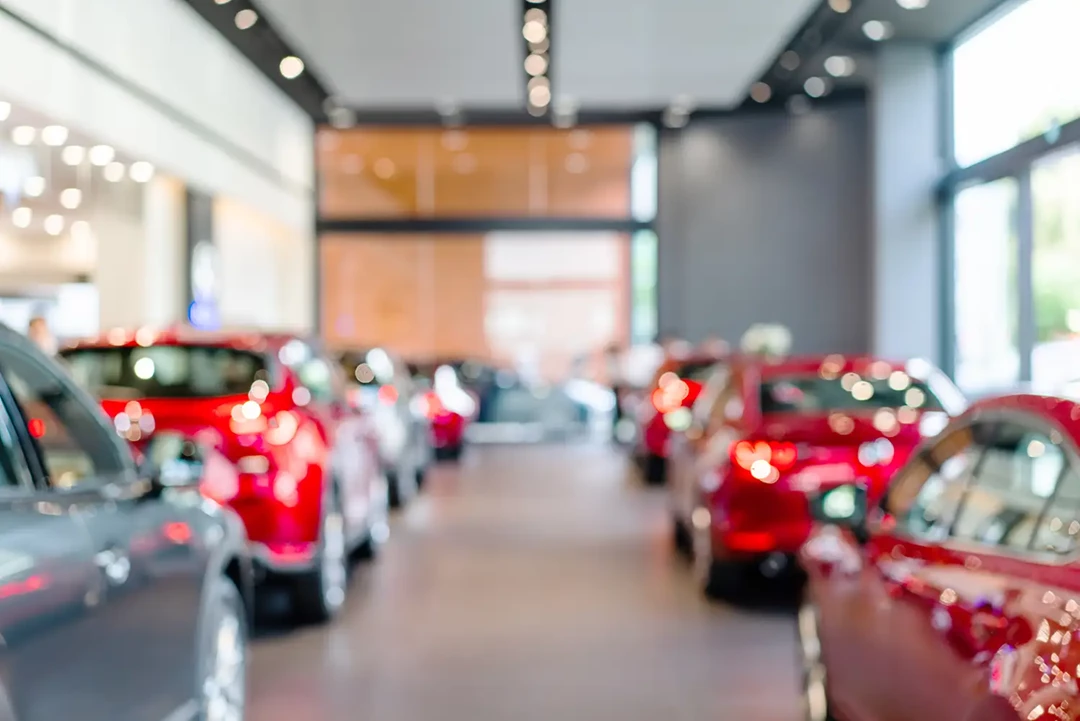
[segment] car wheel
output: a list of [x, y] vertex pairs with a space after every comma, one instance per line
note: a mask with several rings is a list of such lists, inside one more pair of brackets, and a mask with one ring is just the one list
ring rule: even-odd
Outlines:
[[672, 535], [673, 547], [681, 556], [692, 557], [694, 544], [693, 535], [684, 521], [676, 516], [672, 516]]
[[836, 721], [830, 710], [826, 682], [826, 668], [822, 658], [820, 639], [818, 633], [818, 613], [814, 605], [804, 597], [798, 615], [797, 629], [799, 642], [798, 647], [801, 657], [803, 700], [806, 721]]
[[666, 480], [667, 463], [664, 457], [653, 454], [649, 454], [645, 456], [642, 470], [645, 482], [648, 486], [659, 486], [664, 484]]
[[245, 717], [247, 686], [248, 637], [245, 608], [238, 589], [228, 578], [222, 576], [217, 579], [209, 591], [210, 597], [202, 622], [202, 637], [200, 642], [198, 679], [199, 721], [242, 721]]
[[736, 600], [744, 589], [741, 566], [715, 558], [713, 551], [709, 528], [699, 529], [695, 527], [691, 532], [692, 540], [692, 556], [695, 576], [701, 589], [706, 597], [713, 600]]
[[348, 558], [344, 517], [341, 511], [339, 498], [336, 493], [331, 496], [330, 506], [324, 514], [315, 569], [296, 578], [293, 599], [295, 613], [301, 621], [319, 623], [328, 621], [336, 615], [344, 604], [348, 579]]
[[463, 453], [463, 446], [459, 444], [453, 446], [441, 447], [436, 450], [436, 456], [437, 460], [454, 462], [460, 460]]
[[352, 559], [358, 561], [366, 561], [374, 559], [378, 554], [379, 548], [389, 535], [388, 515], [389, 505], [389, 485], [384, 475], [379, 481], [377, 493], [373, 495], [368, 526], [366, 533], [362, 541], [355, 548], [352, 554]]

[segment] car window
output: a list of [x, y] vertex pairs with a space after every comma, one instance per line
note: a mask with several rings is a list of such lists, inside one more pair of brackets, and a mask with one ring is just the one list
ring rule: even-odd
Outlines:
[[963, 499], [951, 532], [955, 539], [1027, 550], [1042, 511], [1053, 494], [1057, 482], [1067, 463], [1063, 447], [1046, 433], [1030, 429], [1023, 424], [1010, 421], [999, 424], [995, 441], [985, 449], [985, 454]]
[[890, 487], [885, 505], [888, 512], [895, 517], [898, 529], [909, 535], [930, 540], [942, 540], [947, 537], [967, 485], [992, 434], [992, 427], [982, 424], [974, 424], [947, 431], [931, 446], [914, 457], [895, 477]]
[[58, 488], [72, 488], [88, 480], [102, 480], [122, 474], [127, 470], [112, 431], [100, 421], [97, 409], [86, 403], [65, 385], [57, 369], [40, 360], [13, 348], [0, 346], [0, 366], [23, 415], [21, 422], [25, 423], [41, 454], [45, 472], [51, 485]]
[[11, 418], [1, 405], [0, 408], [0, 489], [23, 489], [30, 490], [33, 486], [33, 475], [27, 462], [26, 457], [18, 441]]
[[917, 411], [940, 411], [943, 407], [927, 385], [904, 374], [881, 380], [861, 376], [855, 373], [848, 373], [839, 378], [829, 378], [794, 375], [768, 378], [762, 381], [760, 401], [762, 413], [806, 413], [817, 414], [829, 411], [864, 411], [879, 408], [910, 408]]
[[1080, 538], [1080, 471], [1073, 460], [1068, 460], [1066, 468], [1060, 477], [1053, 495], [1041, 515], [1030, 543], [1031, 549], [1038, 552], [1050, 552], [1064, 554], [1074, 551]]
[[311, 397], [318, 402], [325, 403], [332, 402], [336, 397], [337, 384], [334, 364], [316, 352], [310, 344], [298, 339], [291, 339], [279, 350], [279, 360], [296, 374], [298, 381], [311, 393]]
[[727, 364], [717, 364], [712, 370], [692, 408], [692, 416], [695, 422], [703, 426], [707, 423], [719, 398], [727, 387], [731, 370]]
[[743, 403], [743, 375], [740, 369], [732, 368], [727, 379], [727, 382], [717, 396], [708, 419], [707, 434], [711, 434], [724, 426], [737, 422], [742, 416], [744, 410]]

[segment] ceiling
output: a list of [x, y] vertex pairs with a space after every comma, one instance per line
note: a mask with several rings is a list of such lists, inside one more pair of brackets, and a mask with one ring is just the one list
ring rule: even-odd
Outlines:
[[[527, 5], [519, 0], [364, 0], [262, 0], [258, 4], [276, 29], [344, 104], [365, 109], [427, 109], [446, 105], [483, 109], [517, 109], [525, 104], [523, 13]], [[569, 0], [551, 1], [551, 87], [556, 100], [591, 109], [663, 108], [680, 99], [701, 106], [728, 108], [741, 103], [749, 86], [818, 4], [818, 0]]]

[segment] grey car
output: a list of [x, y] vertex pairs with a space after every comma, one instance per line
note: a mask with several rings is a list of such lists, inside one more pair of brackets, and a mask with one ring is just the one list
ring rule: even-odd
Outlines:
[[62, 368], [14, 331], [0, 325], [0, 721], [148, 721], [165, 720], [243, 721], [245, 709], [247, 642], [252, 597], [251, 566], [240, 519], [199, 493], [202, 464], [190, 441], [161, 434], [139, 453], [121, 439], [96, 403]]

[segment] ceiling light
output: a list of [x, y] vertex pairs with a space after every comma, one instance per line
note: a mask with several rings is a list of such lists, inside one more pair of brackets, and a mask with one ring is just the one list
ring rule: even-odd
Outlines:
[[245, 9], [238, 11], [234, 19], [237, 27], [242, 30], [246, 30], [255, 25], [258, 20], [258, 15], [253, 9]]
[[214, 0], [216, 4], [220, 5], [224, 5], [231, 1], [229, 0]]
[[529, 51], [535, 53], [547, 53], [550, 48], [550, 42], [546, 37], [539, 42], [529, 42]]
[[348, 108], [342, 107], [335, 107], [328, 113], [331, 126], [337, 129], [346, 129], [352, 127], [356, 124], [356, 116], [354, 111]]
[[28, 146], [32, 144], [36, 137], [37, 133], [36, 129], [30, 126], [18, 126], [13, 128], [11, 134], [12, 142], [20, 146]]
[[462, 153], [455, 156], [452, 162], [454, 171], [460, 174], [470, 174], [476, 170], [478, 163], [474, 155], [467, 153]]
[[772, 89], [766, 82], [758, 82], [751, 86], [750, 92], [750, 96], [755, 102], [762, 103], [768, 102], [772, 96]]
[[76, 239], [90, 239], [90, 225], [88, 221], [83, 220], [79, 220], [72, 223], [70, 228], [71, 236]]
[[465, 150], [468, 144], [468, 135], [463, 131], [456, 130], [443, 133], [441, 139], [442, 146], [447, 150], [453, 152], [459, 152]]
[[921, 9], [927, 7], [929, 0], [897, 0], [897, 3], [901, 8], [911, 10]]
[[68, 188], [61, 191], [59, 198], [62, 206], [69, 210], [74, 210], [78, 208], [82, 201], [82, 191], [77, 188]]
[[46, 181], [44, 177], [38, 176], [32, 176], [25, 179], [23, 186], [23, 190], [24, 194], [30, 197], [39, 197], [44, 193], [46, 186]]
[[76, 145], [64, 147], [61, 154], [62, 161], [69, 166], [76, 166], [81, 164], [86, 158], [86, 151], [84, 147]]
[[851, 0], [829, 0], [829, 5], [831, 9], [838, 13], [846, 13], [850, 11], [851, 7]]
[[670, 107], [663, 113], [663, 122], [666, 127], [673, 128], [681, 128], [687, 126], [689, 119], [689, 112], [680, 108]]
[[531, 76], [536, 76], [544, 74], [547, 70], [548, 62], [547, 58], [543, 54], [535, 53], [531, 53], [525, 60], [524, 66], [527, 74]]
[[107, 166], [115, 158], [115, 151], [111, 146], [105, 145], [98, 145], [91, 148], [89, 152], [89, 158], [91, 163], [96, 166], [101, 167]]
[[850, 76], [855, 72], [856, 64], [852, 57], [839, 55], [828, 57], [824, 62], [824, 68], [827, 73], [835, 77], [846, 77]]
[[11, 113], [12, 107], [10, 103], [5, 101], [0, 101], [0, 121], [7, 120]]
[[804, 84], [804, 89], [807, 95], [814, 98], [818, 98], [825, 94], [828, 89], [826, 83], [822, 78], [814, 76], [807, 79]]
[[529, 114], [535, 117], [540, 117], [544, 115], [546, 111], [546, 108], [534, 106], [529, 104], [527, 107]]
[[781, 55], [779, 61], [780, 66], [786, 70], [793, 71], [800, 65], [801, 59], [796, 51], [788, 50]]
[[396, 170], [395, 164], [388, 158], [380, 158], [373, 164], [373, 171], [378, 178], [385, 180], [390, 179], [395, 174]]
[[536, 8], [532, 8], [525, 12], [524, 17], [524, 22], [538, 22], [546, 25], [547, 21], [547, 15], [542, 9]]
[[44, 231], [50, 235], [57, 236], [61, 234], [65, 226], [65, 220], [62, 215], [54, 214], [46, 217], [43, 223]]
[[132, 180], [139, 183], [145, 183], [150, 181], [154, 174], [154, 166], [148, 162], [144, 161], [137, 161], [130, 166], [129, 175]]
[[119, 162], [110, 162], [104, 169], [103, 176], [107, 181], [115, 183], [122, 181], [125, 176], [125, 166]]
[[863, 24], [862, 28], [866, 37], [873, 41], [881, 41], [891, 37], [893, 30], [891, 24], [883, 21], [871, 20]]
[[295, 56], [287, 56], [280, 61], [279, 68], [281, 74], [287, 79], [294, 79], [303, 73], [305, 67], [303, 61], [299, 58]]
[[41, 136], [44, 143], [49, 146], [54, 147], [62, 146], [67, 140], [69, 132], [67, 128], [57, 125], [51, 125], [43, 128]]
[[548, 106], [551, 100], [552, 94], [549, 86], [544, 84], [538, 84], [529, 90], [528, 95], [529, 104], [535, 107], [542, 108]]
[[12, 223], [19, 228], [28, 228], [32, 222], [33, 216], [33, 212], [31, 208], [27, 207], [18, 207], [12, 213]]
[[578, 129], [568, 134], [567, 139], [568, 146], [577, 150], [583, 150], [587, 148], [591, 145], [592, 137], [591, 133], [587, 130], [583, 129]]
[[525, 39], [531, 43], [540, 43], [546, 39], [547, 35], [547, 29], [544, 24], [535, 20], [532, 20], [525, 23], [523, 27], [522, 33]]
[[802, 115], [808, 113], [812, 108], [811, 100], [803, 95], [794, 95], [787, 101], [787, 108], [793, 115]]
[[587, 170], [589, 165], [588, 159], [583, 153], [570, 153], [565, 160], [565, 165], [566, 171], [572, 174], [579, 174], [583, 173]]

